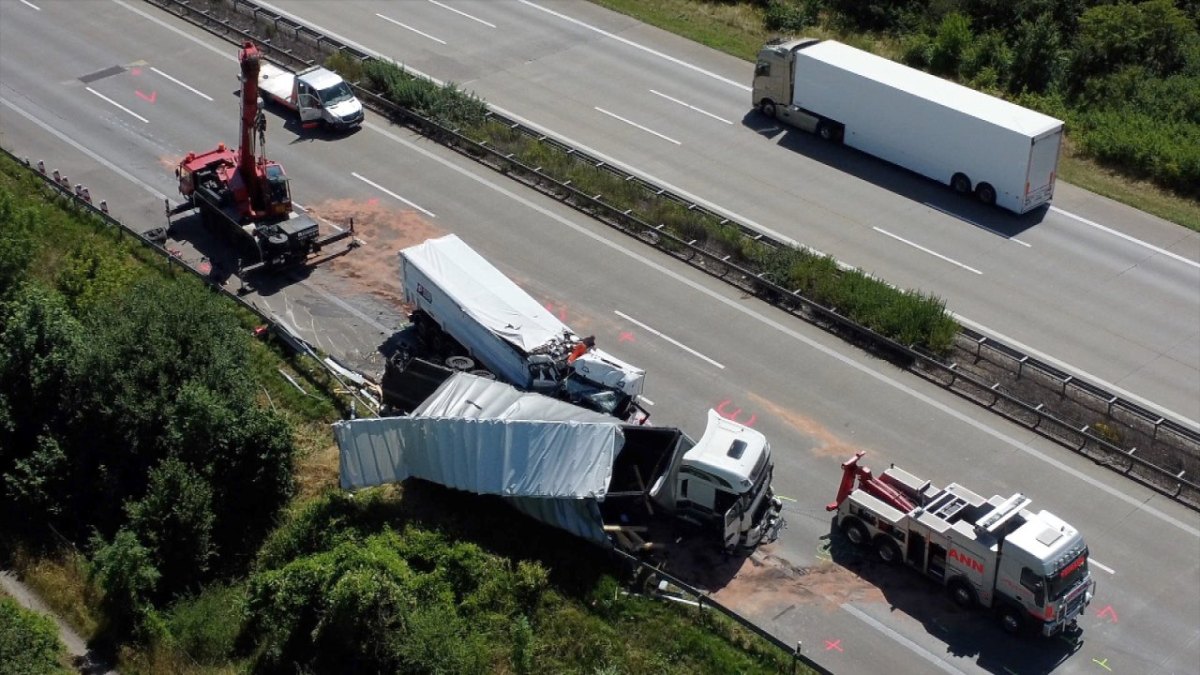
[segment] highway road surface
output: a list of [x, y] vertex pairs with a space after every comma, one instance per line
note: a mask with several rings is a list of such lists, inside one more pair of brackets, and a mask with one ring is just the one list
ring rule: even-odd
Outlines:
[[[1200, 652], [1200, 515], [839, 341], [451, 152], [370, 115], [364, 129], [344, 137], [303, 132], [274, 111], [268, 114], [267, 153], [286, 167], [296, 200], [328, 217], [354, 217], [367, 246], [310, 271], [261, 288], [249, 298], [279, 315], [313, 344], [368, 371], [380, 368], [376, 350], [404, 324], [395, 256], [400, 247], [454, 231], [579, 331], [595, 334], [600, 346], [648, 370], [647, 392], [654, 421], [698, 434], [709, 406], [763, 431], [772, 442], [788, 525], [778, 541], [746, 560], [714, 561], [706, 579], [720, 598], [837, 673], [1035, 673], [1192, 673]], [[183, 154], [237, 141], [236, 48], [147, 5], [126, 1], [0, 0], [0, 144], [90, 186], [93, 197], [107, 199], [115, 216], [147, 228], [163, 224], [163, 198], [177, 199], [172, 166]], [[1081, 620], [1082, 640], [1020, 640], [1003, 635], [986, 614], [959, 611], [935, 588], [907, 570], [887, 570], [859, 560], [831, 532], [824, 507], [837, 490], [839, 463], [861, 449], [874, 467], [893, 462], [940, 485], [954, 480], [985, 494], [1024, 493], [1082, 530], [1089, 542], [1099, 595]], [[194, 263], [203, 252], [219, 262], [222, 248], [184, 220], [179, 255]], [[389, 5], [417, 9], [416, 1]]]

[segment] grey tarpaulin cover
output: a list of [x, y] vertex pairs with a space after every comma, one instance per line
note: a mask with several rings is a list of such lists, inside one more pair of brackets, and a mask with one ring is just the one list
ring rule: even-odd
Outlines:
[[506, 384], [459, 372], [449, 379], [408, 417], [340, 421], [333, 426], [340, 451], [341, 486], [345, 489], [362, 488], [417, 477], [461, 490], [504, 497], [520, 510], [537, 519], [599, 543], [607, 544], [597, 502], [603, 499], [610, 483], [614, 461], [624, 441], [620, 426], [613, 418], [536, 394], [521, 392]]

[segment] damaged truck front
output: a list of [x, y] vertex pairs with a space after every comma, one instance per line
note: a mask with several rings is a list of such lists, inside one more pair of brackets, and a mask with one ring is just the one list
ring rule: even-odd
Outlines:
[[678, 429], [622, 423], [609, 416], [539, 394], [520, 391], [508, 384], [414, 360], [407, 369], [414, 408], [405, 416], [343, 421], [334, 426], [340, 453], [341, 486], [348, 490], [419, 478], [464, 491], [501, 496], [520, 512], [594, 542], [634, 552], [661, 546], [680, 538], [679, 521], [689, 521], [704, 539], [729, 551], [750, 549], [773, 540], [781, 526], [781, 504], [770, 488], [773, 470], [770, 446], [761, 433], [709, 411], [707, 429], [698, 443]]

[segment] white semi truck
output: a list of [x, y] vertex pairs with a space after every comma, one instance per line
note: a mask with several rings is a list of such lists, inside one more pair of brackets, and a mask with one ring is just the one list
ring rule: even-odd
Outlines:
[[1022, 214], [1049, 202], [1053, 195], [1063, 131], [1062, 121], [832, 40], [800, 39], [764, 46], [758, 54], [752, 88], [752, 104], [767, 116], [817, 134], [820, 138], [845, 144], [949, 186], [961, 194], [974, 194], [980, 201]]
[[[485, 378], [415, 358], [389, 374], [393, 390], [407, 402], [398, 409], [402, 416], [336, 422], [334, 432], [340, 451], [340, 478], [343, 489], [354, 489], [418, 478], [466, 491], [500, 496], [522, 513], [604, 546], [615, 546], [630, 553], [671, 547], [688, 530], [729, 551], [750, 549], [774, 539], [782, 525], [781, 502], [772, 492], [773, 463], [770, 446], [762, 433], [708, 411], [706, 431], [697, 443], [679, 429], [622, 423], [611, 416]], [[692, 525], [681, 530], [680, 520]]]
[[621, 418], [644, 422], [648, 416], [637, 400], [643, 389], [645, 372], [595, 347], [592, 337], [581, 337], [455, 235], [451, 234], [404, 249], [401, 253], [401, 273], [406, 302], [413, 308], [412, 319], [423, 354], [433, 358], [468, 356], [492, 374], [522, 390], [539, 392]]
[[843, 464], [843, 476], [835, 501], [825, 508], [836, 513], [837, 524], [853, 544], [872, 547], [879, 559], [888, 564], [906, 564], [945, 586], [959, 606], [994, 608], [1004, 630], [1013, 634], [1034, 626], [1041, 635], [1048, 636], [1076, 628], [1076, 621], [1094, 596], [1095, 584], [1088, 567], [1088, 548], [1080, 532], [1046, 510], [1035, 513], [1025, 509], [1032, 501], [1019, 493], [1007, 498], [995, 495], [987, 500], [955, 482], [942, 489], [892, 465], [875, 478], [870, 469], [857, 465], [864, 453], [860, 452]]
[[259, 72], [259, 91], [266, 100], [272, 101], [294, 112], [302, 123], [316, 124], [333, 129], [347, 129], [360, 126], [364, 120], [363, 107], [349, 86], [337, 73], [320, 66], [313, 66], [294, 73], [264, 61]]

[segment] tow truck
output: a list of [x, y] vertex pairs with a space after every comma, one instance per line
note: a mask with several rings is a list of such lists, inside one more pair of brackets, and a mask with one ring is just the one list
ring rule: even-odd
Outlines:
[[996, 496], [986, 499], [955, 482], [942, 489], [893, 465], [875, 478], [869, 468], [859, 466], [863, 451], [842, 464], [843, 474], [836, 499], [825, 508], [836, 513], [836, 523], [852, 544], [872, 547], [879, 560], [889, 564], [906, 564], [946, 587], [953, 601], [964, 608], [993, 608], [1004, 631], [1015, 634], [1034, 626], [1043, 637], [1078, 630], [1077, 620], [1094, 596], [1095, 584], [1088, 567], [1088, 547], [1079, 531], [1044, 509], [1035, 513], [1027, 509], [1032, 500], [1019, 493], [1007, 498]]
[[[200, 154], [189, 153], [176, 168], [179, 192], [186, 198], [186, 203], [174, 209], [168, 208], [168, 226], [171, 216], [195, 208], [206, 225], [230, 233], [247, 247], [252, 264], [239, 266], [239, 274], [243, 276], [263, 268], [274, 270], [306, 262], [309, 256], [320, 251], [324, 246], [353, 236], [353, 226], [322, 236], [317, 220], [292, 202], [289, 180], [280, 164], [266, 158], [265, 119], [259, 103], [258, 78], [262, 55], [252, 42], [246, 41], [238, 54], [243, 84], [241, 96], [240, 145], [235, 151], [222, 142], [212, 150]], [[358, 244], [352, 240], [347, 249]]]

